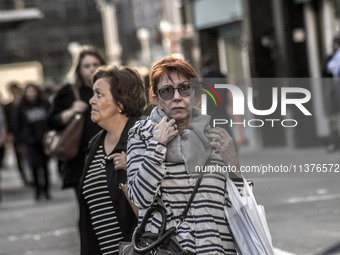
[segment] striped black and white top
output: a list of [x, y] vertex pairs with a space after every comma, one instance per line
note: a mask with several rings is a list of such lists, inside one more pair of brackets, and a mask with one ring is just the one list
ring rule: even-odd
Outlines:
[[[178, 218], [182, 213], [193, 190], [197, 179], [187, 173], [184, 163], [166, 162], [166, 157], [167, 147], [164, 145], [153, 140], [153, 126], [151, 121], [148, 119], [144, 121], [137, 122], [134, 128], [130, 129], [128, 143], [128, 161], [127, 165], [128, 169], [128, 174], [129, 194], [132, 201], [139, 206], [139, 220], [141, 220], [149, 207], [155, 202], [155, 198], [159, 196], [167, 212], [167, 230], [171, 227], [176, 226]], [[226, 175], [218, 173], [208, 173], [203, 175], [203, 179], [185, 220], [179, 227], [176, 237], [183, 248], [188, 251], [198, 254], [236, 254], [236, 249], [231, 235], [228, 229], [228, 224], [224, 210], [227, 198], [226, 189]], [[147, 224], [146, 230], [156, 233], [160, 226], [160, 216], [156, 213]], [[239, 183], [235, 182], [240, 192], [244, 184], [241, 180]]]
[[106, 174], [106, 157], [103, 148], [103, 144], [101, 144], [95, 154], [86, 174], [82, 191], [85, 200], [89, 209], [91, 217], [91, 223], [93, 227], [93, 230], [97, 238], [102, 255], [111, 254], [117, 254], [119, 242], [123, 240], [122, 231], [121, 233], [112, 200], [109, 193]]

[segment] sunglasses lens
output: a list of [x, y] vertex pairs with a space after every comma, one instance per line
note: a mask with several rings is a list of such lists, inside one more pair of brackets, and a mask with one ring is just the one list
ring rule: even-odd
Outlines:
[[174, 92], [174, 88], [171, 86], [167, 87], [165, 87], [160, 89], [159, 92], [160, 97], [164, 100], [168, 100], [172, 98], [173, 98]]
[[191, 92], [191, 89], [190, 84], [182, 84], [175, 88], [172, 86], [166, 86], [158, 90], [160, 97], [164, 100], [169, 100], [173, 98], [175, 89], [177, 89], [179, 93], [182, 97], [186, 97], [190, 96]]
[[191, 89], [190, 84], [182, 84], [178, 86], [178, 90], [180, 95], [184, 97], [186, 97], [190, 96], [191, 92]]

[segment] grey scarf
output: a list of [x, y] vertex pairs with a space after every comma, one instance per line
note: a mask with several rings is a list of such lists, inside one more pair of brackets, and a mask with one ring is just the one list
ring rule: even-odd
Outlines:
[[[210, 129], [209, 120], [210, 122], [210, 116], [206, 115], [201, 115], [200, 110], [196, 108], [193, 108], [192, 113], [192, 119], [188, 129], [184, 130], [182, 136], [178, 135], [172, 140], [167, 144], [167, 149], [166, 160], [169, 162], [184, 162], [186, 169], [187, 173], [195, 173], [195, 167], [198, 166], [200, 167], [205, 166], [212, 152], [212, 148], [209, 144], [209, 140], [206, 136], [206, 132]], [[155, 122], [159, 123], [164, 116], [167, 116], [165, 112], [156, 106], [150, 114], [150, 119]]]

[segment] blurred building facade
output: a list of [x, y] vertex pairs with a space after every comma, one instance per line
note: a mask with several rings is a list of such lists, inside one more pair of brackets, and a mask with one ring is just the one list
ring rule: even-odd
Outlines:
[[[225, 74], [232, 80], [255, 78], [263, 78], [292, 77], [297, 78], [310, 77], [315, 79], [304, 87], [311, 91], [313, 96], [307, 107], [313, 111], [313, 117], [304, 118], [299, 126], [289, 131], [283, 127], [252, 129], [249, 134], [257, 145], [266, 146], [283, 146], [304, 147], [321, 143], [329, 132], [323, 108], [322, 85], [318, 79], [321, 75], [321, 62], [331, 50], [332, 39], [339, 29], [339, 13], [340, 5], [338, 0], [263, 0], [259, 1], [245, 0], [118, 0], [71, 0], [65, 1], [43, 0], [2, 0], [0, 4], [0, 10], [9, 9], [36, 8], [40, 10], [44, 17], [35, 21], [8, 28], [0, 28], [0, 64], [32, 60], [40, 61], [44, 68], [45, 77], [56, 79], [60, 79], [72, 62], [67, 49], [69, 43], [73, 42], [94, 44], [108, 57], [109, 63], [116, 63], [148, 67], [155, 60], [166, 55], [176, 53], [182, 54], [199, 72], [204, 66], [205, 59], [209, 59]], [[254, 89], [254, 104], [259, 109], [267, 109], [272, 95], [271, 89], [253, 81], [249, 83], [245, 82], [240, 85], [243, 90], [250, 86]], [[301, 119], [290, 112], [292, 118]], [[278, 88], [290, 85], [280, 84]], [[273, 118], [281, 118], [274, 114]]]
[[[303, 86], [311, 92], [313, 97], [305, 106], [313, 112], [313, 116], [309, 117], [302, 116], [298, 111], [290, 111], [287, 117], [299, 120], [299, 125], [293, 129], [265, 126], [258, 129], [252, 129], [250, 136], [255, 137], [256, 144], [263, 146], [283, 146], [300, 147], [311, 146], [323, 143], [325, 138], [329, 133], [328, 125], [324, 110], [322, 81], [320, 80], [321, 74], [321, 64], [324, 58], [331, 50], [333, 36], [339, 32], [339, 1], [333, 0], [263, 0], [259, 1], [245, 0], [182, 0], [181, 5], [187, 10], [191, 11], [192, 22], [196, 35], [192, 37], [192, 42], [199, 50], [197, 62], [202, 66], [206, 56], [214, 60], [214, 64], [232, 80], [252, 78], [313, 78], [307, 82], [302, 82]], [[254, 89], [254, 103], [257, 109], [268, 109], [271, 104], [272, 92], [271, 88], [253, 80], [249, 83], [241, 84], [243, 90], [250, 86]], [[294, 85], [286, 81], [274, 85], [279, 88]], [[280, 113], [275, 113], [270, 117], [280, 119]], [[259, 120], [264, 117], [256, 116]]]
[[67, 49], [70, 42], [77, 42], [83, 44], [92, 44], [97, 47], [104, 53], [104, 47], [102, 23], [100, 11], [98, 10], [96, 2], [92, 0], [71, 0], [67, 1], [41, 0], [3, 0], [0, 6], [0, 10], [16, 10], [34, 8], [39, 9], [44, 16], [40, 19], [35, 21], [24, 23], [14, 27], [9, 26], [0, 30], [1, 39], [0, 44], [0, 64], [4, 64], [29, 61], [38, 61], [43, 64], [45, 77], [53, 79], [60, 82], [71, 63], [71, 57]]

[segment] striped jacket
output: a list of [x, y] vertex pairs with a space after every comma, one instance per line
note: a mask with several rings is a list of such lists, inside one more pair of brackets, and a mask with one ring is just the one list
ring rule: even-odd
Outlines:
[[[187, 173], [184, 163], [166, 162], [166, 158], [167, 146], [153, 140], [153, 126], [150, 119], [146, 119], [138, 122], [129, 132], [127, 160], [129, 194], [132, 201], [139, 206], [139, 220], [140, 222], [148, 208], [160, 198], [167, 212], [167, 229], [177, 225], [178, 219], [185, 207], [195, 185], [197, 179]], [[183, 248], [188, 251], [198, 254], [236, 254], [235, 246], [228, 229], [224, 208], [226, 201], [226, 178], [225, 174], [215, 173], [205, 173], [203, 179], [185, 220], [179, 227], [176, 237]], [[160, 226], [160, 216], [157, 212], [147, 224], [146, 230], [157, 233]], [[243, 184], [242, 181], [235, 183], [241, 192]], [[218, 162], [218, 164], [223, 164], [223, 162]]]

